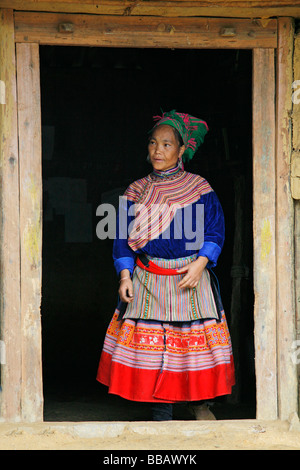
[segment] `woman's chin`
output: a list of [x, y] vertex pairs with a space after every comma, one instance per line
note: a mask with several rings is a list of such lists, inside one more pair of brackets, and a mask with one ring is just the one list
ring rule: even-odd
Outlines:
[[155, 164], [157, 165], [152, 165], [153, 169], [153, 170], [164, 171], [165, 167], [164, 169], [164, 165], [159, 165]]
[[167, 165], [166, 164], [166, 163], [162, 161], [160, 162], [155, 161], [157, 162], [152, 162], [153, 171], [154, 170], [161, 171], [165, 171], [171, 167]]

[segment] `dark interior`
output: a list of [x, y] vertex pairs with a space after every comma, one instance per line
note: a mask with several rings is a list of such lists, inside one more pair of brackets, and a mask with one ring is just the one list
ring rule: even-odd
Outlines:
[[[210, 129], [202, 146], [186, 169], [206, 178], [218, 195], [224, 210], [226, 222], [226, 241], [215, 272], [218, 277], [228, 323], [232, 338], [238, 381], [231, 397], [219, 397], [213, 401], [211, 408], [218, 419], [255, 418], [255, 385], [253, 331], [252, 232], [252, 52], [247, 50], [183, 50], [62, 47], [40, 46], [43, 154], [43, 240], [42, 319], [43, 370], [46, 421], [93, 421], [150, 420], [149, 404], [127, 402], [119, 397], [108, 395], [106, 387], [96, 382], [95, 377], [106, 329], [116, 306], [118, 283], [112, 260], [112, 239], [99, 240], [96, 234], [97, 208], [102, 202], [118, 203], [118, 197], [131, 182], [149, 173], [151, 169], [147, 161], [147, 134], [152, 125], [152, 116], [173, 109], [205, 119]], [[176, 419], [194, 419], [187, 404], [178, 404], [175, 408]]]

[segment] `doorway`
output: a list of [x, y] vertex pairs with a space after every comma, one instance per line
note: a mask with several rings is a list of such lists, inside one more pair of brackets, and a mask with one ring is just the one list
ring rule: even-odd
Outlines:
[[[207, 120], [210, 130], [203, 146], [186, 169], [206, 178], [218, 195], [224, 210], [226, 222], [226, 241], [216, 269], [234, 348], [238, 379], [232, 398], [214, 399], [213, 411], [218, 419], [255, 418], [255, 384], [253, 339], [252, 218], [252, 50], [187, 50], [103, 48], [40, 46], [43, 154], [43, 264], [42, 287], [43, 377], [46, 421], [75, 421], [144, 420], [149, 418], [148, 408], [142, 404], [132, 404], [113, 396], [108, 396], [106, 389], [94, 380], [106, 329], [116, 305], [118, 283], [112, 264], [112, 239], [99, 240], [96, 235], [96, 208], [103, 202], [114, 202], [130, 182], [148, 173], [150, 169], [146, 161], [147, 132], [152, 127], [152, 116], [171, 109], [190, 113]], [[193, 419], [184, 405], [177, 405], [177, 419]]]

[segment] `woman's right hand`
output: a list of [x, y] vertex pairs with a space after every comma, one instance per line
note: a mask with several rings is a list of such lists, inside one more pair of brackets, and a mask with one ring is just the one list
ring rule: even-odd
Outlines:
[[119, 291], [118, 291], [121, 301], [128, 303], [131, 303], [133, 300], [133, 284], [131, 278], [127, 278], [123, 280], [122, 281], [122, 277], [120, 280], [120, 284]]

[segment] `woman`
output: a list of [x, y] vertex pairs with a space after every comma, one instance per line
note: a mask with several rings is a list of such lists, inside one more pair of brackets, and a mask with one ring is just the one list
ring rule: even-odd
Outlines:
[[152, 403], [153, 420], [172, 420], [172, 403], [205, 400], [231, 393], [231, 388], [234, 384], [234, 369], [230, 337], [220, 297], [211, 268], [215, 266], [224, 242], [224, 218], [222, 209], [216, 194], [205, 179], [197, 175], [184, 171], [183, 163], [191, 159], [203, 140], [208, 130], [206, 122], [188, 115], [172, 111], [155, 118], [148, 145], [149, 157], [153, 170], [151, 174], [131, 184], [127, 189], [119, 209], [117, 235], [113, 250], [114, 265], [120, 278], [119, 295], [121, 299], [107, 331], [96, 380], [108, 386], [109, 393], [117, 394], [129, 400]]

